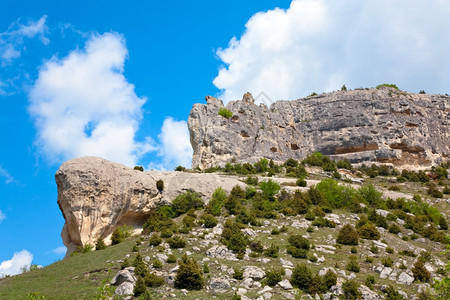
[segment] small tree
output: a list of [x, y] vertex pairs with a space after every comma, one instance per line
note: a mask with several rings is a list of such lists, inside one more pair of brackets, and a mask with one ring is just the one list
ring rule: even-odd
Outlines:
[[196, 260], [192, 258], [189, 258], [185, 253], [179, 261], [179, 268], [177, 274], [175, 278], [175, 287], [180, 289], [184, 288], [190, 290], [199, 290], [203, 288], [204, 284], [204, 280], [202, 271], [199, 266]]
[[164, 181], [161, 179], [156, 182], [156, 186], [159, 192], [162, 192], [164, 189]]
[[290, 281], [293, 286], [303, 290], [307, 290], [309, 286], [309, 284], [312, 278], [312, 272], [310, 268], [307, 265], [303, 264], [299, 264], [297, 265], [296, 265], [292, 272], [291, 280]]
[[430, 272], [425, 268], [423, 260], [418, 259], [411, 270], [413, 274], [415, 280], [417, 280], [423, 282], [428, 282], [431, 276]]
[[352, 225], [348, 224], [346, 224], [340, 230], [336, 241], [341, 244], [346, 245], [358, 245], [358, 241], [359, 237], [357, 232]]
[[95, 250], [102, 250], [106, 248], [106, 246], [103, 239], [99, 238], [96, 242], [95, 248], [97, 249]]
[[133, 292], [135, 297], [139, 297], [140, 295], [145, 293], [146, 291], [146, 287], [144, 279], [142, 277], [138, 276], [138, 278], [134, 287]]

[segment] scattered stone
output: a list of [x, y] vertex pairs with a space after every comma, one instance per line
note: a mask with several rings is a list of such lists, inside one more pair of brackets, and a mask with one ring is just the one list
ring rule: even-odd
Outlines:
[[188, 294], [188, 290], [186, 289], [181, 289], [180, 291], [183, 295], [187, 295]]
[[262, 295], [260, 294], [262, 294], [273, 290], [274, 289], [269, 286], [265, 286], [262, 290], [258, 291], [258, 294]]
[[328, 271], [329, 270], [330, 270], [336, 274], [337, 274], [336, 270], [332, 267], [324, 267], [326, 268], [322, 268], [319, 272], [319, 275], [322, 276], [324, 276]]
[[249, 228], [245, 228], [240, 230], [245, 234], [249, 236], [255, 236], [256, 234], [256, 233], [253, 229]]
[[366, 286], [364, 285], [360, 285], [360, 286], [358, 289], [358, 290], [361, 294], [362, 299], [365, 300], [380, 300], [385, 298], [379, 295], [375, 292], [371, 290]]
[[254, 266], [249, 266], [247, 267], [246, 267], [243, 273], [243, 277], [246, 278], [251, 278], [255, 280], [259, 280], [265, 277], [265, 273], [261, 268]]
[[240, 285], [248, 289], [252, 288], [254, 280], [251, 278], [244, 278], [244, 280], [242, 281]]
[[405, 272], [402, 272], [398, 278], [397, 282], [400, 284], [409, 285], [413, 284], [414, 278], [415, 277], [411, 276]]
[[270, 260], [269, 258], [258, 258], [257, 261], [260, 262], [264, 263], [265, 264], [271, 261]]
[[388, 267], [383, 267], [385, 268], [381, 271], [380, 276], [380, 278], [383, 279], [387, 278], [391, 273], [393, 271], [392, 268]]
[[133, 284], [134, 285], [137, 279], [136, 278], [134, 274], [134, 267], [128, 267], [124, 269], [119, 271], [113, 278], [111, 281], [111, 284], [115, 286], [118, 286], [125, 282], [128, 282]]
[[210, 257], [230, 260], [237, 261], [236, 255], [224, 245], [216, 245], [206, 251], [206, 255]]
[[385, 210], [379, 209], [377, 209], [376, 212], [377, 214], [383, 216], [383, 217], [387, 217], [389, 214], [389, 212]]
[[286, 290], [294, 289], [293, 288], [293, 287], [290, 282], [289, 280], [285, 279], [281, 281], [277, 284], [277, 285], [282, 288]]
[[130, 282], [124, 282], [118, 286], [115, 291], [116, 296], [117, 295], [122, 295], [120, 296], [127, 295], [131, 295], [133, 294], [134, 284], [133, 284]]
[[285, 260], [282, 258], [280, 258], [280, 263], [281, 261], [282, 266], [286, 268], [287, 267], [293, 267], [293, 263], [287, 260]]
[[221, 278], [212, 278], [209, 283], [208, 285], [210, 289], [211, 290], [215, 293], [223, 293], [230, 289], [231, 287], [230, 283], [227, 279]]

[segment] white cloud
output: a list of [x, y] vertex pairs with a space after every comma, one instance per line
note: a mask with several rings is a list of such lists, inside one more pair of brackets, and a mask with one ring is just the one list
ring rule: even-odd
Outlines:
[[30, 21], [27, 25], [21, 24], [18, 20], [12, 23], [9, 27], [7, 31], [0, 33], [0, 59], [3, 66], [10, 64], [13, 60], [21, 56], [22, 46], [24, 43], [24, 38], [28, 38], [30, 39], [38, 36], [41, 41], [45, 45], [49, 43], [49, 39], [45, 36], [48, 30], [46, 23], [47, 16], [43, 15], [38, 21]]
[[245, 26], [246, 30], [240, 38], [233, 37], [226, 49], [219, 49], [216, 54], [224, 64], [213, 83], [222, 90], [220, 97], [227, 101], [240, 99], [246, 91], [252, 92], [255, 96], [262, 91], [272, 99], [296, 99], [314, 92], [337, 90], [345, 83], [348, 87], [369, 87], [385, 82], [397, 84], [400, 88], [415, 92], [420, 91], [448, 93], [450, 78], [450, 61], [447, 56], [450, 51], [450, 17], [450, 2], [436, 0], [432, 1], [406, 0], [399, 1], [377, 0], [360, 1], [356, 0], [335, 1], [315, 0], [293, 0], [288, 10], [276, 9], [258, 13], [251, 17]]
[[14, 253], [13, 258], [9, 260], [4, 261], [0, 263], [0, 278], [1, 278], [7, 275], [16, 275], [22, 273], [24, 268], [29, 269], [31, 265], [33, 259], [33, 255], [29, 252], [26, 250], [22, 250], [22, 251]]
[[116, 33], [106, 33], [102, 35], [93, 35], [87, 42], [83, 50], [74, 50], [66, 57], [62, 59], [53, 58], [42, 66], [37, 80], [29, 95], [31, 104], [29, 108], [30, 113], [34, 119], [37, 129], [37, 144], [47, 158], [52, 162], [58, 162], [75, 157], [89, 155], [99, 156], [131, 166], [145, 153], [154, 149], [149, 140], [141, 143], [135, 141], [135, 134], [138, 129], [139, 121], [142, 117], [142, 106], [147, 99], [136, 96], [134, 86], [127, 81], [123, 74], [125, 60], [128, 54], [123, 36]]
[[186, 121], [175, 121], [172, 117], [168, 117], [164, 120], [159, 137], [160, 144], [159, 148], [158, 155], [162, 157], [162, 164], [158, 165], [150, 165], [150, 168], [159, 169], [173, 170], [176, 166], [181, 165], [185, 167], [190, 167], [193, 151], [191, 146], [189, 133]]
[[59, 255], [64, 254], [66, 253], [67, 249], [65, 246], [60, 246], [52, 250], [52, 252]]
[[6, 217], [6, 216], [0, 209], [0, 224]]
[[0, 177], [6, 178], [5, 179], [5, 183], [11, 183], [15, 181], [13, 177], [12, 177], [8, 171], [0, 166]]

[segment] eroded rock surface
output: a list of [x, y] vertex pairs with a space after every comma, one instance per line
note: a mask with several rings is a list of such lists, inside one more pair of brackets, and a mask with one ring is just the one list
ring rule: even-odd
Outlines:
[[[98, 238], [103, 238], [107, 243], [111, 234], [117, 226], [125, 224], [138, 228], [142, 226], [152, 209], [158, 204], [169, 203], [178, 195], [188, 190], [199, 192], [205, 202], [209, 199], [216, 188], [220, 186], [229, 192], [236, 184], [244, 186], [238, 179], [228, 176], [213, 174], [200, 174], [180, 172], [150, 171], [143, 172], [96, 157], [82, 157], [65, 162], [56, 173], [55, 177], [58, 188], [58, 204], [66, 221], [61, 234], [64, 243], [68, 249], [68, 253], [73, 252], [77, 246], [82, 246], [88, 244], [94, 245]], [[164, 190], [160, 193], [156, 187], [156, 183], [160, 178], [164, 181]]]
[[263, 104], [256, 105], [248, 92], [242, 100], [229, 102], [225, 107], [233, 113], [231, 118], [222, 117], [217, 112], [224, 106], [222, 101], [210, 96], [206, 97], [207, 104], [195, 104], [191, 111], [188, 122], [191, 142], [194, 151], [192, 166], [202, 169], [218, 165], [222, 166], [234, 159], [239, 162], [254, 162], [263, 157], [283, 162], [289, 158], [302, 159], [315, 150], [336, 159], [348, 158], [352, 163], [365, 162], [376, 162], [391, 163], [398, 166], [428, 166], [450, 156], [449, 129], [450, 96], [440, 95], [413, 94], [389, 88], [378, 89], [360, 89], [349, 91], [340, 91], [292, 101], [276, 101], [269, 107]]

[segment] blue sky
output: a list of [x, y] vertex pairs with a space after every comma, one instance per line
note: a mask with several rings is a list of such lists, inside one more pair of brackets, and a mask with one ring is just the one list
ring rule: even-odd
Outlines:
[[191, 154], [186, 121], [193, 103], [203, 102], [206, 95], [214, 95], [226, 101], [240, 99], [244, 92], [249, 91], [256, 95], [263, 91], [272, 99], [296, 99], [314, 92], [326, 92], [339, 89], [344, 83], [348, 88], [371, 87], [384, 82], [392, 83], [409, 92], [450, 93], [450, 20], [450, 4], [446, 1], [367, 0], [363, 2], [354, 0], [338, 1], [313, 0], [275, 1], [134, 1], [37, 1], [4, 0], [0, 5], [0, 135], [2, 142], [0, 155], [0, 273], [17, 273], [21, 266], [33, 263], [46, 265], [64, 256], [60, 234], [64, 221], [56, 203], [57, 193], [53, 175], [63, 161], [82, 155], [97, 155], [132, 166], [138, 163], [148, 169], [171, 169], [180, 164], [189, 166]]

